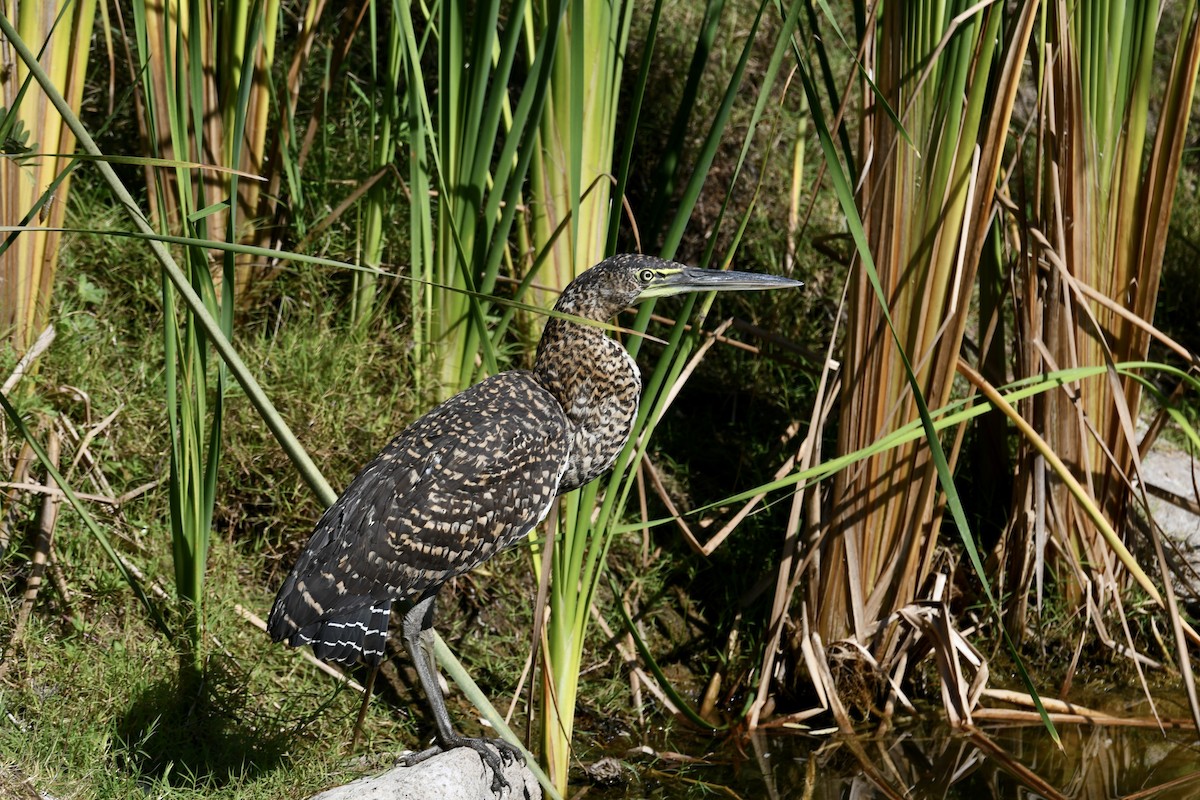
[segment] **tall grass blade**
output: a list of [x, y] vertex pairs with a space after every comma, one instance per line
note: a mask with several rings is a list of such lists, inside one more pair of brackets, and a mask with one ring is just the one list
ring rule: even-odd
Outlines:
[[[528, 298], [537, 305], [547, 305], [579, 273], [606, 256], [618, 107], [633, 4], [616, 0], [581, 0], [570, 4], [560, 29], [544, 110], [538, 124], [537, 139], [525, 192], [530, 204], [530, 241], [536, 261], [539, 289]], [[537, 8], [526, 9], [531, 23], [547, 18], [553, 9], [543, 1]]]
[[[403, 67], [404, 52], [403, 27], [394, 15], [387, 28], [385, 62], [381, 65], [377, 45], [380, 38], [380, 27], [386, 23], [379, 1], [369, 2], [368, 29], [373, 85], [379, 88], [379, 96], [370, 113], [368, 135], [370, 143], [369, 168], [374, 174], [392, 165], [400, 120], [398, 93]], [[351, 316], [359, 328], [370, 320], [375, 302], [377, 278], [373, 271], [378, 269], [383, 262], [385, 220], [387, 213], [387, 182], [375, 182], [368, 194], [362, 236], [362, 262], [368, 269], [354, 275], [355, 283]]]

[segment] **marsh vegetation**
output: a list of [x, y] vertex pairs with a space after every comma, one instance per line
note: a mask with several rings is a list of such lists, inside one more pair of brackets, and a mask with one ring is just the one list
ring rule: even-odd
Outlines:
[[[503, 717], [545, 768], [547, 792], [598, 797], [929, 795], [1011, 796], [1017, 784], [1045, 796], [1195, 792], [1200, 531], [1159, 529], [1154, 503], [1197, 508], [1200, 178], [1191, 123], [1200, 49], [1197, 3], [862, 3], [543, 0], [406, 2], [75, 0], [5, 4], [0, 43], [0, 298], [5, 413], [0, 431], [0, 795], [46, 791], [57, 797], [300, 797], [382, 765], [432, 729], [403, 656], [384, 666], [360, 751], [349, 747], [363, 674], [332, 674], [267, 639], [260, 620], [322, 509], [392, 434], [440, 399], [500, 369], [530, 364], [546, 306], [572, 277], [612, 252], [637, 250], [701, 266], [788, 274], [806, 281], [801, 292], [659, 302], [620, 316], [616, 333], [641, 366], [646, 393], [632, 440], [611, 474], [569, 495], [527, 543], [446, 587], [438, 628], [467, 675], [449, 700], [466, 733], [485, 715]], [[1141, 468], [1152, 449], [1180, 451], [1184, 488], [1167, 489]], [[1098, 741], [1122, 743], [1096, 768]]]

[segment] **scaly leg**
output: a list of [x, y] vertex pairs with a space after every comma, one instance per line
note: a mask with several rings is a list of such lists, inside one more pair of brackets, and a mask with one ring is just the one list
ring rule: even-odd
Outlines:
[[[502, 774], [503, 764], [516, 760], [524, 761], [522, 751], [502, 739], [463, 737], [454, 732], [440, 686], [432, 651], [432, 624], [435, 594], [423, 599], [405, 613], [402, 626], [402, 638], [406, 649], [412, 659], [422, 686], [430, 705], [438, 733], [438, 744], [422, 752], [406, 756], [401, 759], [406, 766], [412, 766], [438, 753], [459, 747], [468, 747], [476, 751], [493, 772], [492, 791], [497, 793], [509, 784]], [[500, 752], [499, 756], [489, 745], [493, 746]]]

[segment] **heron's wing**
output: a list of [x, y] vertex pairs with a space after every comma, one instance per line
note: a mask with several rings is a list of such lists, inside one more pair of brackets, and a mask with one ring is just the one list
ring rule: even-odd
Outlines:
[[454, 575], [462, 574], [520, 539], [544, 517], [552, 503], [569, 456], [568, 424], [559, 403], [526, 373], [515, 371], [492, 377], [440, 405], [401, 433], [356, 476], [338, 501], [325, 513], [277, 597], [268, 625], [274, 639], [312, 645], [319, 658], [352, 662], [361, 654], [370, 660], [365, 648], [355, 648], [354, 637], [384, 636], [392, 601], [413, 602]]

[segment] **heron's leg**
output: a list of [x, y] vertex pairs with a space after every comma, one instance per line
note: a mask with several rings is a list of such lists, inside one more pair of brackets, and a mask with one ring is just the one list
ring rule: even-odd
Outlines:
[[502, 774], [503, 764], [515, 759], [524, 760], [521, 751], [504, 740], [464, 737], [454, 732], [433, 660], [432, 643], [432, 625], [435, 594], [422, 600], [405, 613], [402, 628], [402, 637], [404, 645], [412, 660], [431, 709], [438, 732], [438, 745], [421, 752], [404, 757], [402, 761], [409, 767], [441, 752], [459, 747], [468, 747], [476, 751], [484, 762], [493, 770], [492, 790], [497, 793], [508, 784]]
[[404, 615], [402, 627], [402, 639], [415, 667], [421, 684], [430, 706], [437, 729], [439, 743], [447, 750], [454, 746], [449, 744], [459, 738], [453, 729], [444, 698], [431, 646], [432, 620], [436, 595], [432, 595], [418, 603]]

